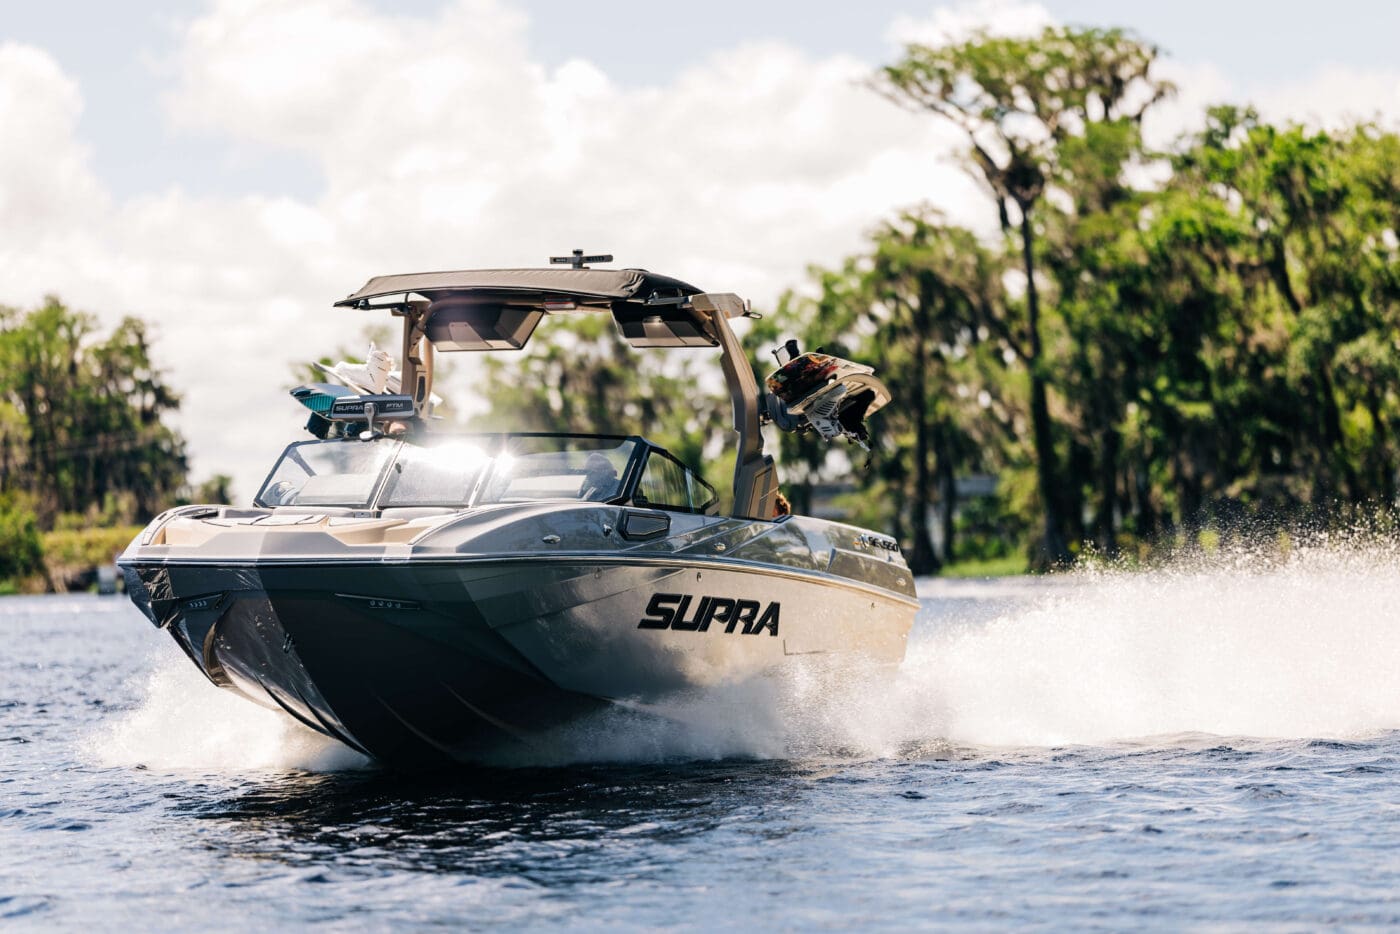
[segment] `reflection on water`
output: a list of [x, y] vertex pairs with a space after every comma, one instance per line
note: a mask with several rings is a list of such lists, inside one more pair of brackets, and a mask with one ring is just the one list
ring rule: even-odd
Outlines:
[[[374, 771], [320, 775], [293, 774], [277, 778], [228, 799], [208, 802], [192, 798], [178, 803], [173, 811], [220, 826], [220, 846], [239, 856], [280, 860], [288, 857], [336, 866], [506, 876], [548, 885], [608, 880], [647, 871], [645, 845], [685, 846], [685, 841], [748, 814], [760, 813], [776, 793], [773, 781], [799, 770], [783, 764], [715, 763], [681, 768], [479, 771], [469, 775], [408, 776]], [[791, 785], [783, 783], [784, 806], [799, 806]], [[621, 848], [611, 845], [623, 837], [638, 844]], [[542, 848], [550, 853], [548, 861], [539, 859]]]

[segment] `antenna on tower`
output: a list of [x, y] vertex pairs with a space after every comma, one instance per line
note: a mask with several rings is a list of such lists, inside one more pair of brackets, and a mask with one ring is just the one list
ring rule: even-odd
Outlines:
[[574, 249], [571, 256], [550, 257], [550, 264], [570, 265], [575, 269], [589, 268], [585, 264], [613, 262], [613, 256], [609, 254], [585, 255], [582, 249]]

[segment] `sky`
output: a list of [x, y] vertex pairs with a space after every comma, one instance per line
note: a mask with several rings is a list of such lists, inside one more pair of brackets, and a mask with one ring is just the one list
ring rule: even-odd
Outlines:
[[1333, 1], [1124, 3], [1099, 0], [880, 0], [828, 5], [722, 0], [686, 5], [622, 0], [568, 3], [539, 0], [126, 0], [122, 3], [0, 0], [0, 304], [28, 308], [50, 293], [109, 322], [134, 313], [154, 323], [157, 360], [184, 399], [178, 424], [191, 443], [194, 480], [231, 472], [240, 501], [250, 499], [280, 447], [301, 435], [298, 408], [285, 394], [290, 365], [354, 342], [369, 317], [329, 306], [377, 273], [534, 264], [578, 246], [768, 305], [813, 263], [831, 264], [860, 247], [866, 230], [901, 207], [927, 201], [980, 230], [994, 221], [979, 190], [955, 164], [959, 140], [946, 126], [888, 104], [860, 84], [907, 41], [945, 42], [978, 28], [1025, 33], [1052, 23], [1127, 27], [1165, 50], [1162, 71], [1180, 90], [1146, 128], [1162, 144], [1192, 127], [1209, 102], [1251, 102], [1271, 118], [1330, 125], [1361, 117], [1400, 126], [1400, 68], [1392, 50], [1400, 29], [1400, 4]]

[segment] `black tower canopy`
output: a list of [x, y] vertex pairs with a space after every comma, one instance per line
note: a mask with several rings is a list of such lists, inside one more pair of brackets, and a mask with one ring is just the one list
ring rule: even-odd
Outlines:
[[680, 280], [638, 269], [607, 270], [583, 268], [523, 268], [398, 274], [374, 277], [359, 290], [335, 304], [339, 306], [355, 306], [367, 300], [396, 294], [415, 293], [431, 298], [437, 294], [453, 292], [515, 292], [523, 298], [530, 295], [550, 295], [571, 296], [582, 299], [640, 301], [699, 294], [702, 290]]
[[[544, 314], [611, 312], [623, 339], [634, 347], [713, 347], [718, 343], [691, 306], [690, 297], [702, 294], [701, 290], [680, 280], [635, 269], [614, 270], [545, 268], [529, 269], [474, 270], [378, 276], [336, 306], [366, 308], [373, 299], [402, 296], [402, 301], [385, 306], [416, 318], [425, 338], [440, 352], [520, 349], [526, 344]], [[729, 316], [743, 313], [742, 302], [725, 309]]]

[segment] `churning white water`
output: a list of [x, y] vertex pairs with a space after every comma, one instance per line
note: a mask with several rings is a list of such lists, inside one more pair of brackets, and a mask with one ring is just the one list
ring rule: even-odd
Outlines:
[[313, 771], [333, 771], [366, 765], [364, 757], [340, 743], [304, 728], [282, 713], [263, 708], [233, 693], [214, 687], [176, 647], [167, 634], [158, 634], [163, 641], [152, 671], [136, 686], [141, 699], [134, 708], [114, 718], [88, 743], [89, 758], [100, 765], [123, 766], [140, 765], [158, 769], [225, 770], [303, 769]]
[[[1168, 744], [1182, 734], [1287, 738], [1344, 738], [1400, 727], [1400, 548], [1372, 539], [1295, 548], [1288, 556], [1244, 552], [1200, 558], [1152, 571], [1085, 571], [1039, 580], [976, 583], [929, 581], [922, 588], [924, 607], [899, 670], [834, 670], [818, 663], [776, 679], [724, 687], [639, 710], [622, 708], [551, 735], [508, 761], [543, 765], [585, 761], [653, 761], [676, 758], [849, 756], [877, 758], [916, 754], [932, 745], [1044, 747], [1147, 739]], [[149, 677], [139, 706], [119, 719], [95, 744], [101, 761], [174, 767], [339, 769], [361, 765], [362, 758], [240, 698], [214, 688], [172, 650]]]
[[911, 651], [895, 691], [900, 716], [927, 716], [939, 734], [956, 742], [1001, 745], [1085, 744], [1189, 732], [1256, 737], [1346, 737], [1400, 726], [1400, 553], [1371, 545], [1308, 548], [1281, 562], [1243, 554], [1152, 573], [1107, 572], [1075, 575], [1070, 584], [985, 624], [938, 627]]

